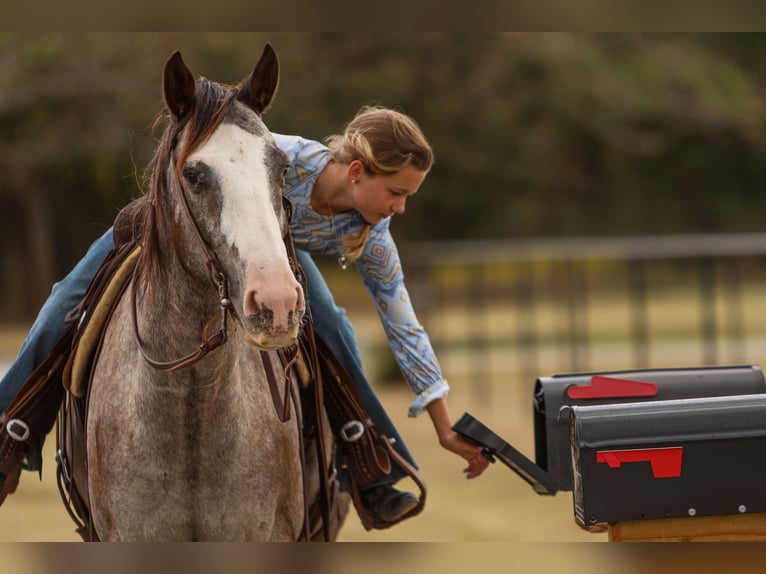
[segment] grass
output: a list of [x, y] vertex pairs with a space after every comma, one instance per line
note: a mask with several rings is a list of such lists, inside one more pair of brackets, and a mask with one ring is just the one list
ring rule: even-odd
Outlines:
[[[439, 446], [430, 422], [425, 416], [415, 419], [405, 417], [410, 398], [405, 390], [386, 388], [380, 390], [381, 399], [419, 463], [428, 488], [426, 508], [422, 514], [390, 529], [381, 531], [365, 531], [352, 509], [340, 536], [341, 542], [596, 542], [605, 540], [605, 534], [592, 534], [580, 529], [574, 522], [571, 493], [560, 493], [553, 497], [539, 496], [509, 469], [499, 462], [491, 465], [481, 477], [468, 481], [462, 475], [463, 461]], [[7, 498], [0, 509], [0, 542], [79, 541], [56, 488], [54, 455], [55, 437], [50, 436], [45, 446], [42, 482], [34, 473], [24, 472], [18, 490]], [[532, 458], [533, 452], [529, 434], [531, 422], [509, 415], [503, 405], [513, 401], [514, 397], [498, 397], [494, 406], [473, 406], [469, 412], [493, 426], [494, 430]], [[455, 418], [473, 403], [463, 389], [455, 388], [451, 398]]]
[[[440, 447], [427, 415], [413, 420], [405, 415], [413, 396], [401, 381], [381, 381], [375, 374], [382, 371], [381, 347], [385, 347], [385, 337], [369, 300], [354, 291], [348, 297], [347, 309], [362, 346], [363, 355], [382, 402], [419, 463], [428, 485], [428, 500], [424, 513], [388, 530], [366, 532], [352, 511], [339, 537], [342, 541], [387, 542], [605, 542], [606, 534], [593, 534], [580, 529], [574, 521], [571, 492], [550, 497], [540, 496], [501, 462], [491, 465], [484, 475], [469, 482], [462, 477], [463, 461]], [[561, 306], [553, 301], [540, 300], [534, 314], [509, 301], [489, 309], [464, 309], [457, 306], [429, 311], [421, 317], [433, 339], [444, 371], [452, 387], [449, 401], [454, 420], [467, 410], [528, 457], [533, 459], [532, 390], [536, 376], [572, 371], [572, 349], [568, 347]], [[634, 350], [630, 343], [630, 309], [621, 295], [608, 292], [592, 298], [582, 311], [589, 338], [579, 341], [581, 360], [589, 369], [604, 370], [643, 367], [695, 366], [703, 363], [698, 302], [684, 287], [656, 292], [648, 305], [650, 347], [647, 364], [635, 365]], [[0, 541], [79, 541], [59, 497], [54, 477], [53, 444], [52, 437], [46, 444], [43, 480], [25, 472], [18, 491], [7, 499], [0, 510]], [[742, 301], [743, 327], [740, 339], [723, 329], [717, 334], [719, 365], [729, 361], [759, 365], [766, 338], [766, 283], [752, 283], [745, 288]], [[12, 358], [26, 333], [27, 325], [0, 329], [0, 357]], [[730, 303], [722, 295], [714, 302], [720, 326], [727, 326], [726, 312]], [[528, 346], [532, 320], [537, 346]], [[470, 321], [480, 314], [482, 330]]]

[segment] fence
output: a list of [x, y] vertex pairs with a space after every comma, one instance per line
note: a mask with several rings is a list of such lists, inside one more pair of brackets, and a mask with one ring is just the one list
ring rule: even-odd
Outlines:
[[766, 233], [446, 242], [420, 243], [408, 246], [404, 258], [408, 285], [420, 319], [427, 328], [445, 372], [472, 380], [488, 399], [493, 384], [534, 380], [537, 376], [560, 372], [724, 364], [758, 364], [766, 345]]

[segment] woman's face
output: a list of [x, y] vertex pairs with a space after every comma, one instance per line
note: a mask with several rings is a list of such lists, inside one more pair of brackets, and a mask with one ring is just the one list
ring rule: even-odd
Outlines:
[[373, 225], [394, 214], [403, 214], [405, 210], [405, 204], [408, 198], [417, 192], [425, 177], [426, 173], [413, 167], [407, 167], [391, 175], [376, 175], [365, 172], [361, 172], [358, 178], [358, 183], [352, 184], [352, 195], [356, 208], [367, 222]]

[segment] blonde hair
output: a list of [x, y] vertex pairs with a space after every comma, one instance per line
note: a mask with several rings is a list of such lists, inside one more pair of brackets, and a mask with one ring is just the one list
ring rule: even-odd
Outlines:
[[[334, 160], [346, 164], [359, 159], [366, 171], [374, 175], [390, 175], [410, 166], [425, 173], [431, 169], [434, 159], [433, 152], [420, 127], [414, 119], [400, 111], [380, 106], [363, 106], [346, 125], [342, 134], [331, 135], [324, 139]], [[342, 238], [344, 246], [348, 251], [345, 256], [353, 262], [359, 257], [369, 237], [370, 225], [366, 224], [359, 232]]]

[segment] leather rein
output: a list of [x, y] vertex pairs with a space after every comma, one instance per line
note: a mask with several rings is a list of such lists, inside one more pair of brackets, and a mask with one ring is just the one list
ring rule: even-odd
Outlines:
[[[179, 181], [179, 186], [184, 212], [194, 231], [197, 240], [205, 254], [211, 280], [217, 291], [221, 310], [221, 325], [219, 330], [213, 337], [208, 337], [208, 330], [213, 321], [213, 317], [203, 326], [202, 341], [198, 348], [184, 356], [171, 361], [160, 361], [153, 358], [144, 349], [139, 333], [137, 315], [137, 298], [136, 292], [138, 264], [134, 269], [131, 281], [131, 311], [134, 338], [142, 356], [149, 365], [158, 370], [165, 372], [170, 372], [193, 364], [226, 342], [228, 337], [228, 318], [230, 314], [237, 320], [241, 322], [229, 298], [228, 280], [217, 257], [203, 237], [199, 225], [192, 212], [183, 186]], [[271, 395], [278, 418], [282, 423], [290, 419], [288, 398], [290, 384], [289, 369], [295, 362], [298, 349], [296, 344], [294, 350], [286, 356], [284, 368], [284, 390], [280, 393], [271, 360], [267, 351], [260, 350]], [[293, 247], [289, 226], [284, 239], [293, 270], [298, 275], [299, 268]], [[283, 197], [283, 205], [287, 219], [290, 220], [291, 206], [288, 200]], [[305, 278], [299, 277], [301, 284], [305, 286]]]
[[216, 334], [208, 338], [207, 333], [213, 318], [204, 326], [202, 334], [202, 341], [197, 349], [182, 357], [169, 361], [158, 361], [149, 356], [143, 346], [138, 330], [136, 292], [138, 263], [134, 269], [131, 281], [131, 299], [133, 332], [139, 351], [148, 364], [160, 371], [169, 372], [193, 364], [215, 349], [224, 344], [227, 339], [227, 331], [228, 315], [232, 314], [236, 319], [236, 315], [228, 294], [228, 281], [218, 259], [203, 237], [198, 224], [192, 213], [182, 184], [179, 181], [180, 194], [185, 214], [195, 233], [196, 238], [207, 258], [207, 266], [210, 273], [210, 278], [218, 293], [221, 311], [221, 327]]

